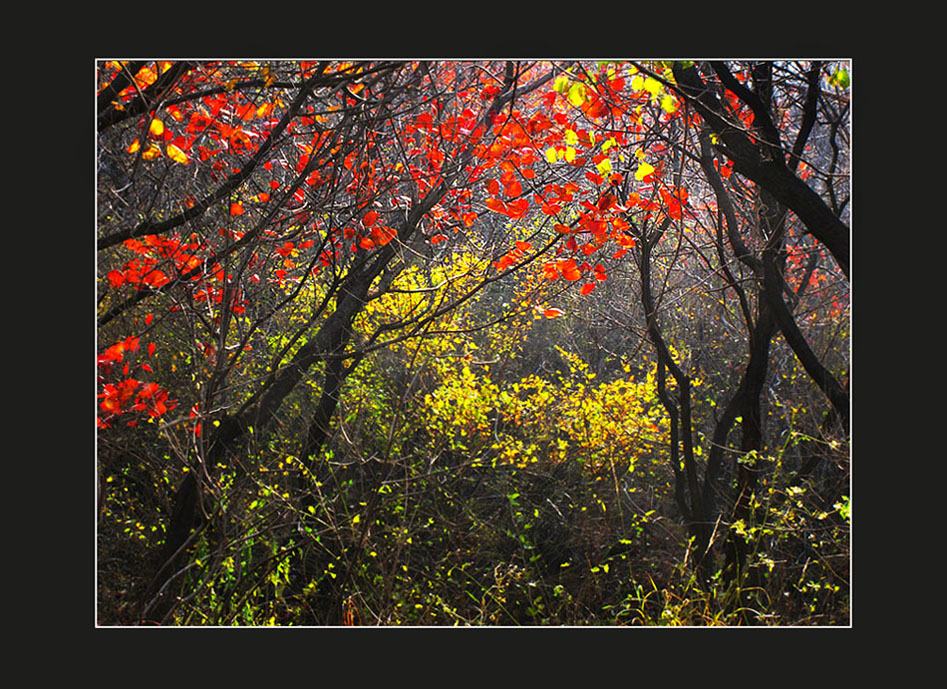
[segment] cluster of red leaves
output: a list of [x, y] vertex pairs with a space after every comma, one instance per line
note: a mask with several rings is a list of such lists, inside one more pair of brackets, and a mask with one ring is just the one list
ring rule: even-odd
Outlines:
[[[178, 275], [191, 273], [202, 266], [203, 261], [198, 254], [207, 248], [198, 240], [196, 235], [192, 235], [190, 241], [185, 242], [176, 236], [145, 235], [142, 239], [128, 239], [123, 243], [124, 247], [135, 253], [137, 257], [127, 262], [121, 270], [112, 270], [107, 275], [110, 284], [117, 288], [127, 283], [138, 287], [145, 286], [156, 289], [168, 284], [170, 280], [165, 270], [174, 270]], [[218, 264], [214, 263], [204, 271], [196, 271], [189, 279], [195, 284], [194, 297], [196, 301], [209, 301], [221, 304], [224, 294], [223, 285], [225, 281], [231, 279]], [[246, 304], [234, 293], [232, 309], [236, 313], [244, 313]], [[239, 233], [234, 233], [234, 238], [239, 239]]]
[[[139, 255], [125, 264], [121, 270], [113, 270], [108, 273], [107, 277], [112, 287], [120, 287], [127, 283], [137, 286], [142, 285], [153, 288], [159, 288], [171, 281], [163, 270], [157, 267], [160, 263], [169, 268], [168, 260], [172, 261], [178, 270], [185, 272], [200, 265], [200, 260], [188, 249], [187, 245], [183, 245], [175, 238], [168, 238], [155, 235], [147, 235], [140, 240], [130, 238], [124, 242], [124, 247]], [[196, 244], [192, 250], [198, 249]]]
[[[375, 248], [377, 246], [384, 246], [397, 236], [397, 229], [378, 223], [380, 215], [376, 210], [369, 210], [362, 218], [361, 223], [363, 236], [358, 241], [359, 247], [366, 250]], [[367, 231], [367, 236], [363, 234]]]
[[[98, 428], [108, 428], [118, 416], [135, 412], [144, 413], [151, 417], [159, 417], [177, 405], [177, 400], [168, 400], [168, 391], [161, 388], [156, 382], [144, 382], [130, 375], [138, 370], [153, 374], [151, 366], [146, 362], [135, 363], [130, 358], [126, 361], [126, 355], [132, 355], [140, 351], [140, 338], [131, 336], [107, 348], [97, 357], [98, 377], [101, 391], [98, 395], [101, 415], [97, 417]], [[155, 355], [156, 345], [152, 343], [147, 348], [149, 358]], [[128, 421], [126, 425], [137, 426], [138, 416]]]
[[724, 89], [724, 97], [726, 102], [734, 116], [747, 128], [749, 129], [753, 122], [755, 117], [753, 111], [745, 105], [738, 95], [728, 89]]
[[526, 257], [528, 253], [534, 246], [529, 242], [523, 241], [516, 241], [513, 249], [497, 261], [492, 264], [497, 271], [503, 271], [519, 262]]

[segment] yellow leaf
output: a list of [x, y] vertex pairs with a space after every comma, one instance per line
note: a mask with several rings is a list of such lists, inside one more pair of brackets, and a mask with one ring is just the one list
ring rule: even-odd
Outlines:
[[585, 102], [586, 96], [586, 90], [584, 85], [577, 82], [570, 87], [568, 97], [569, 102], [574, 106], [579, 107]]
[[636, 180], [640, 181], [646, 176], [654, 172], [655, 168], [649, 164], [642, 162], [638, 167], [635, 173]]
[[564, 94], [569, 90], [569, 79], [566, 75], [561, 75], [557, 77], [554, 83], [554, 90], [559, 93]]
[[663, 85], [652, 77], [647, 77], [644, 82], [644, 89], [646, 90], [654, 96], [657, 96], [663, 89]]
[[189, 160], [186, 154], [179, 148], [173, 144], [169, 144], [166, 148], [166, 152], [169, 158], [178, 163], [185, 165], [189, 163]]
[[556, 151], [554, 147], [551, 147], [546, 150], [545, 155], [546, 158], [549, 163], [555, 163], [557, 159], [557, 155]]
[[597, 164], [597, 168], [599, 172], [599, 174], [604, 175], [609, 174], [612, 170], [612, 166], [609, 158], [605, 158]]
[[570, 146], [566, 148], [564, 157], [567, 162], [571, 163], [575, 159], [576, 153], [576, 149]]
[[164, 132], [165, 128], [162, 121], [156, 118], [151, 121], [149, 133], [156, 137], [161, 136]]

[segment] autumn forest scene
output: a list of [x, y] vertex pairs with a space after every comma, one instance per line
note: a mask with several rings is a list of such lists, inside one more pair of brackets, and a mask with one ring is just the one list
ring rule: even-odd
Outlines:
[[95, 622], [97, 626], [252, 627], [586, 627], [842, 627], [850, 625], [851, 119], [853, 72], [849, 58], [754, 60], [101, 59], [94, 60], [95, 163]]

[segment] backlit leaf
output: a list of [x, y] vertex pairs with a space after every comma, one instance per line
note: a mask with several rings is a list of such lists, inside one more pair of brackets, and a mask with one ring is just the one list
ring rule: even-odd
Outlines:
[[142, 153], [142, 157], [147, 160], [150, 160], [161, 156], [161, 150], [155, 143], [151, 143], [146, 150]]
[[651, 77], [647, 77], [644, 81], [643, 87], [647, 91], [654, 97], [661, 93], [663, 89], [663, 85], [658, 81]]
[[585, 86], [581, 83], [577, 82], [569, 88], [568, 97], [569, 102], [574, 106], [579, 107], [585, 102], [587, 95]]
[[166, 153], [170, 159], [180, 164], [188, 164], [189, 160], [186, 154], [179, 148], [173, 144], [169, 144], [166, 148]]

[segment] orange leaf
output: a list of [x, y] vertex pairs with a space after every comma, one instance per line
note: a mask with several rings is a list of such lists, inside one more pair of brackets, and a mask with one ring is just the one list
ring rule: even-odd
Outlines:
[[231, 204], [230, 212], [231, 216], [238, 216], [243, 214], [244, 212], [243, 206], [241, 202]]
[[151, 142], [146, 150], [142, 153], [142, 157], [147, 160], [150, 160], [161, 156], [161, 149], [155, 144]]
[[546, 318], [555, 318], [563, 315], [563, 311], [559, 309], [555, 308], [547, 309], [543, 312]]
[[595, 283], [587, 283], [581, 288], [580, 293], [585, 296], [595, 289]]
[[506, 213], [507, 209], [506, 204], [501, 200], [494, 198], [489, 198], [485, 200], [485, 205], [490, 209], [500, 213]]

